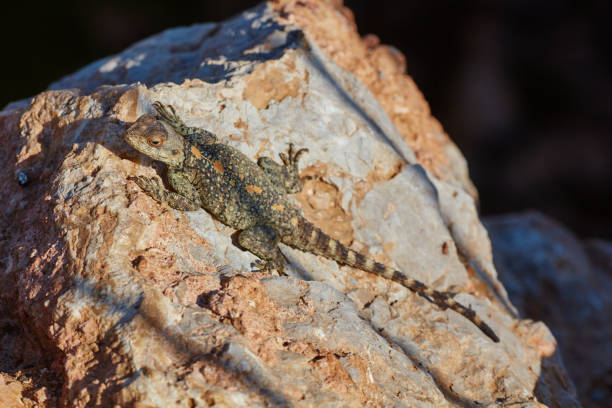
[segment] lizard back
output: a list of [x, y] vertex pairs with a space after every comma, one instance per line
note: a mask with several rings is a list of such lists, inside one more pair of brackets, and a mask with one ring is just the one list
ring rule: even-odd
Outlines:
[[291, 219], [298, 215], [298, 211], [290, 204], [285, 195], [280, 192], [260, 167], [240, 151], [228, 145], [217, 143], [203, 145], [188, 144], [189, 153], [185, 162], [185, 171], [191, 174], [191, 181], [200, 193], [202, 206], [226, 224], [238, 229], [244, 229], [257, 224], [264, 224], [268, 222], [278, 224], [281, 219], [286, 221], [289, 228]]

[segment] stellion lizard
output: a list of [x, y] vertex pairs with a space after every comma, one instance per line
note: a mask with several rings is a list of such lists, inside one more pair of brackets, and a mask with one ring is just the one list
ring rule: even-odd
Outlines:
[[173, 107], [154, 102], [157, 115], [144, 114], [128, 128], [125, 136], [126, 142], [140, 152], [168, 165], [168, 181], [174, 192], [166, 190], [157, 179], [139, 176], [132, 179], [150, 196], [179, 210], [192, 211], [202, 207], [225, 224], [239, 230], [238, 244], [261, 259], [254, 264], [263, 271], [277, 270], [282, 275], [284, 268], [283, 257], [278, 246], [279, 242], [300, 250], [322, 256], [343, 264], [390, 279], [423, 296], [444, 310], [448, 308], [461, 314], [471, 321], [494, 342], [499, 342], [497, 335], [473, 310], [453, 300], [454, 293], [436, 291], [396, 270], [375, 261], [349, 248], [326, 234], [303, 217], [298, 209], [292, 206], [286, 195], [301, 191], [303, 183], [299, 176], [298, 161], [306, 149], [295, 150], [291, 143], [287, 154], [280, 153], [283, 166], [266, 157], [261, 157], [256, 163], [235, 148], [219, 142], [214, 134], [200, 128], [188, 127], [178, 118]]

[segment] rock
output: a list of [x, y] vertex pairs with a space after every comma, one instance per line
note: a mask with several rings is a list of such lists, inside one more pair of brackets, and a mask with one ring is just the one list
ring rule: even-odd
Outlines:
[[[471, 406], [580, 406], [556, 350], [556, 341], [544, 324], [515, 318], [493, 266], [490, 243], [475, 209], [476, 193], [467, 175], [465, 160], [431, 115], [421, 94], [404, 72], [401, 54], [358, 36], [350, 12], [336, 1], [279, 1], [259, 6], [225, 22], [168, 30], [64, 78], [27, 103], [12, 103], [0, 115], [0, 131], [4, 145], [0, 157], [9, 169], [0, 175], [5, 192], [2, 208], [0, 259], [2, 265], [0, 306], [10, 324], [20, 329], [6, 339], [31, 338], [31, 352], [41, 357], [28, 366], [52, 371], [50, 376], [28, 374], [29, 388], [47, 396], [41, 406], [171, 406], [395, 406], [418, 407]], [[311, 220], [334, 237], [441, 290], [454, 289], [460, 302], [472, 306], [496, 331], [502, 342], [494, 344], [467, 320], [451, 311], [443, 311], [393, 282], [285, 247], [289, 278], [250, 272], [254, 256], [232, 245], [232, 231], [204, 211], [180, 212], [155, 202], [130, 181], [127, 176], [163, 174], [163, 167], [134, 151], [123, 140], [124, 129], [156, 101], [172, 104], [188, 125], [205, 127], [255, 160], [262, 155], [277, 156], [291, 142], [311, 149], [302, 162], [304, 175], [312, 176], [295, 202]], [[18, 358], [3, 363], [2, 372], [14, 371], [28, 365]]]
[[612, 350], [609, 343], [612, 338], [612, 316], [609, 312], [612, 308], [612, 243], [596, 240], [581, 242], [569, 231], [554, 221], [538, 213], [526, 213], [486, 218], [486, 225], [492, 240], [496, 265], [501, 279], [507, 288], [511, 299], [524, 316], [546, 322], [559, 342], [559, 346], [568, 370], [575, 382], [581, 400], [588, 407], [612, 407]]

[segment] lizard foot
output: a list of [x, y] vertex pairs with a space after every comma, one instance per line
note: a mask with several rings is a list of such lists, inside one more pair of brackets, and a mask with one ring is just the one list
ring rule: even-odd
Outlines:
[[281, 152], [279, 155], [283, 163], [287, 167], [293, 167], [297, 171], [298, 162], [303, 154], [309, 151], [307, 148], [304, 148], [296, 150], [293, 143], [289, 143], [289, 148], [287, 154]]
[[272, 261], [273, 260], [267, 261], [259, 259], [254, 261], [252, 265], [256, 268], [251, 272], [271, 272], [276, 269], [280, 276], [288, 276], [284, 271], [284, 266], [282, 262]]
[[268, 157], [263, 156], [258, 159], [257, 163], [264, 171], [270, 179], [280, 190], [290, 194], [298, 193], [302, 190], [303, 182], [300, 178], [298, 164], [299, 160], [303, 154], [309, 150], [305, 148], [296, 150], [292, 142], [287, 153], [279, 153], [280, 158], [283, 163], [282, 165], [278, 164]]
[[165, 106], [158, 101], [153, 103], [153, 107], [155, 108], [158, 113], [158, 118], [166, 122], [174, 128], [182, 126], [182, 122], [177, 115], [175, 110], [172, 105]]
[[127, 178], [133, 181], [143, 190], [151, 195], [157, 195], [158, 192], [163, 189], [159, 180], [155, 178], [151, 178], [143, 176], [135, 176]]

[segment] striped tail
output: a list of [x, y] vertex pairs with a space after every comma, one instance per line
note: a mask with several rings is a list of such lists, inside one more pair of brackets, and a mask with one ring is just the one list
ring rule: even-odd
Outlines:
[[326, 234], [305, 219], [301, 219], [298, 226], [296, 235], [284, 243], [298, 249], [316, 254], [346, 265], [375, 274], [396, 282], [427, 299], [442, 309], [452, 309], [467, 318], [494, 342], [499, 342], [499, 338], [491, 328], [470, 308], [464, 306], [453, 299], [454, 294], [450, 292], [440, 292], [432, 289], [423, 283], [409, 277], [401, 272], [377, 262], [349, 248]]

